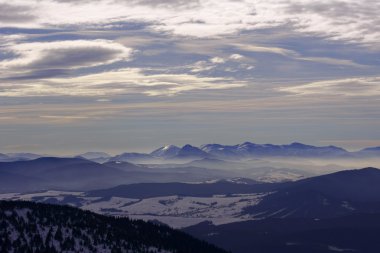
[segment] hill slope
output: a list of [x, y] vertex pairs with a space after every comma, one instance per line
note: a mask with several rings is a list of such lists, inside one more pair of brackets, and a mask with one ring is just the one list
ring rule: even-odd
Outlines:
[[165, 253], [175, 252], [188, 253], [192, 252], [202, 253], [221, 253], [226, 252], [209, 244], [193, 238], [179, 231], [174, 230], [169, 227], [141, 221], [135, 221], [124, 218], [117, 218], [104, 216], [71, 207], [24, 202], [0, 201], [0, 252], [121, 252], [136, 253], [143, 252], [156, 253], [160, 252]]
[[253, 252], [272, 253], [303, 253], [307, 252], [318, 253], [347, 252], [374, 253], [378, 252], [380, 245], [378, 238], [380, 231], [380, 214], [354, 214], [356, 215], [325, 219], [312, 219], [308, 218], [296, 219], [268, 219], [252, 221], [239, 222], [216, 226], [206, 222], [190, 227], [184, 229], [185, 232], [236, 253], [249, 253]]
[[286, 217], [299, 218], [316, 218], [335, 217], [345, 215], [356, 212], [363, 212], [367, 213], [380, 212], [380, 170], [375, 168], [365, 168], [358, 170], [344, 171], [297, 181], [264, 198], [258, 205], [246, 208], [246, 212], [252, 214], [257, 214], [258, 217], [273, 217], [282, 218]]

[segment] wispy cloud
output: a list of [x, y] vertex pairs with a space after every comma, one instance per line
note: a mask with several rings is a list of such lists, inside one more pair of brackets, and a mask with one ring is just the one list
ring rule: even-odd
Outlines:
[[233, 44], [237, 49], [249, 52], [265, 53], [276, 54], [293, 59], [302, 61], [306, 61], [322, 63], [332, 65], [350, 66], [357, 67], [364, 67], [366, 66], [353, 62], [355, 61], [344, 59], [340, 59], [329, 57], [311, 57], [303, 56], [299, 53], [293, 50], [278, 47], [260, 46], [249, 44]]
[[303, 96], [310, 95], [342, 96], [359, 97], [363, 96], [370, 97], [376, 97], [380, 96], [380, 77], [369, 77], [365, 78], [352, 78], [335, 80], [331, 80], [314, 82], [306, 84], [280, 88], [278, 89], [281, 91]]
[[141, 69], [133, 68], [116, 70], [94, 74], [85, 75], [77, 77], [53, 78], [46, 80], [37, 80], [33, 82], [26, 82], [22, 85], [4, 84], [0, 92], [0, 96], [9, 97], [46, 96], [60, 96], [64, 95], [71, 96], [104, 96], [128, 94], [145, 94], [149, 96], [169, 96], [193, 90], [208, 90], [229, 89], [233, 88], [244, 87], [247, 83], [227, 78], [222, 78], [200, 77], [195, 75], [185, 74], [153, 74], [155, 75], [144, 74]]
[[235, 44], [234, 46], [239, 49], [242, 50], [252, 52], [267, 53], [278, 54], [284, 56], [298, 56], [298, 52], [297, 54], [295, 51], [277, 47], [259, 46], [250, 44]]

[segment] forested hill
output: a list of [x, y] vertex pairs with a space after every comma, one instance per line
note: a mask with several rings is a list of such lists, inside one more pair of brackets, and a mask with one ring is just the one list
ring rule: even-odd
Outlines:
[[142, 253], [203, 253], [221, 253], [226, 252], [205, 242], [200, 241], [182, 232], [174, 230], [168, 227], [138, 220], [131, 220], [127, 218], [118, 218], [99, 215], [94, 213], [67, 206], [62, 206], [19, 201], [0, 201], [0, 252], [22, 252], [26, 253], [33, 252], [98, 252], [111, 253], [115, 252]]

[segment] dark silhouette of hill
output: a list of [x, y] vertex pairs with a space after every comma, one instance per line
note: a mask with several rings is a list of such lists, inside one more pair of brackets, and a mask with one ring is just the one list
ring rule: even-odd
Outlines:
[[173, 252], [190, 253], [223, 253], [224, 251], [208, 243], [200, 241], [180, 231], [174, 230], [168, 227], [138, 220], [131, 220], [127, 218], [119, 218], [103, 216], [71, 207], [27, 202], [0, 201], [0, 252], [107, 252], [114, 252], [155, 253], [162, 252], [169, 253]]
[[349, 216], [325, 219], [318, 219], [304, 218], [294, 219], [286, 218], [282, 219], [276, 218], [271, 218], [262, 220], [239, 222], [216, 226], [206, 222], [201, 223], [182, 230], [200, 239], [210, 242], [234, 253], [250, 253], [254, 252], [269, 253], [303, 253], [307, 252], [318, 253], [345, 252], [376, 253], [380, 247], [380, 241], [378, 238], [380, 231], [380, 213], [375, 214], [357, 214]]
[[210, 197], [214, 195], [223, 194], [225, 195], [234, 194], [264, 193], [276, 190], [287, 185], [289, 183], [266, 183], [248, 184], [236, 183], [222, 180], [214, 183], [202, 183], [198, 184], [178, 183], [144, 183], [138, 184], [122, 185], [108, 189], [89, 191], [88, 196], [104, 197], [108, 198], [113, 197], [138, 198], [150, 198], [155, 197], [176, 195], [183, 196], [206, 197]]
[[371, 213], [380, 211], [380, 170], [375, 168], [364, 168], [364, 169], [344, 171], [297, 181], [266, 197], [257, 205], [246, 208], [246, 213], [257, 214], [257, 217], [277, 217], [279, 218], [292, 217], [296, 218], [301, 217], [320, 218], [341, 216], [356, 212], [366, 212]]

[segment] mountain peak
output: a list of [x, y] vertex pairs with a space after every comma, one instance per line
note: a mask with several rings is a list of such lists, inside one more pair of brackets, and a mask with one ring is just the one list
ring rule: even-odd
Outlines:
[[189, 144], [185, 144], [178, 152], [178, 156], [181, 157], [198, 157], [203, 158], [208, 156], [208, 153], [202, 150], [197, 147], [193, 146]]
[[360, 152], [364, 151], [365, 152], [369, 151], [370, 152], [380, 151], [380, 146], [376, 147], [371, 147], [360, 150], [362, 151]]
[[180, 148], [174, 145], [168, 145], [159, 148], [150, 153], [152, 156], [157, 157], [165, 158], [169, 158], [173, 157], [177, 155]]
[[88, 152], [84, 153], [77, 156], [82, 157], [86, 159], [90, 159], [91, 161], [91, 159], [102, 158], [110, 158], [110, 155], [104, 152]]
[[309, 145], [308, 145], [298, 142], [294, 142], [292, 143], [288, 146], [297, 147], [314, 147]]

